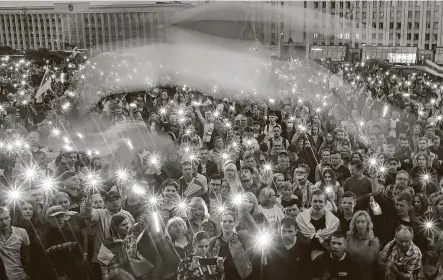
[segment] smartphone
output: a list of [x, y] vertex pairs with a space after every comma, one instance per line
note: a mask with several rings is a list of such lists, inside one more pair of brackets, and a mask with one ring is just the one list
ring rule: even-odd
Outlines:
[[217, 258], [200, 258], [199, 261], [200, 265], [216, 265], [217, 263]]

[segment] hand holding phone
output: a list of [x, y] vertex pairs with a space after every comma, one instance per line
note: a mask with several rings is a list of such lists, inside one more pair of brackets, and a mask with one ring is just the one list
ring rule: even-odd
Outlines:
[[200, 265], [217, 265], [218, 263], [218, 258], [199, 258], [198, 260]]

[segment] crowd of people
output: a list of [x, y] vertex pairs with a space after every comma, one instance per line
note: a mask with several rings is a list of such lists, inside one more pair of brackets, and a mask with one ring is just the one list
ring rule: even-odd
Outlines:
[[[66, 64], [39, 67], [31, 62], [2, 59], [1, 78], [2, 105], [1, 177], [3, 205], [0, 210], [0, 279], [25, 280], [196, 279], [221, 280], [259, 279], [386, 280], [402, 279], [443, 280], [443, 148], [441, 144], [441, 81], [417, 72], [399, 72], [385, 65], [366, 63], [340, 65], [342, 83], [329, 87], [328, 67], [307, 62], [304, 69], [292, 61], [272, 72], [280, 80], [278, 94], [270, 94], [268, 101], [242, 94], [217, 96], [206, 94], [181, 85], [157, 85], [141, 91], [120, 93], [111, 88], [86, 116], [81, 97], [90, 91], [83, 73], [87, 66]], [[174, 143], [179, 160], [165, 164], [146, 147], [136, 147], [132, 164], [115, 171], [116, 157], [111, 165], [98, 152], [55, 148], [49, 143], [81, 122], [91, 122], [90, 115], [101, 124], [89, 127], [91, 133], [134, 122], [143, 122], [149, 133], [159, 135]], [[34, 97], [40, 83], [32, 83], [29, 77], [46, 73], [46, 67], [51, 67], [53, 75], [52, 87], [40, 102]], [[289, 76], [306, 77], [295, 89]]]

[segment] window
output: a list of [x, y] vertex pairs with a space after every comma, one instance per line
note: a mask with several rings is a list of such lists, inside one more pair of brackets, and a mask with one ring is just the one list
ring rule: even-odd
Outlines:
[[408, 30], [409, 29], [412, 29], [412, 24], [410, 21], [407, 25]]
[[414, 40], [418, 40], [419, 38], [419, 34], [414, 34]]
[[380, 1], [379, 4], [380, 7], [383, 7], [384, 6], [384, 2], [382, 1]]
[[374, 28], [378, 28], [377, 27], [376, 23], [372, 23], [372, 27]]
[[412, 7], [413, 5], [413, 1], [409, 1], [408, 4], [408, 6]]
[[394, 12], [392, 11], [390, 11], [390, 17], [393, 18], [394, 16]]
[[345, 33], [345, 39], [348, 39], [346, 40], [350, 39], [350, 34], [349, 33]]
[[397, 22], [397, 27], [395, 28], [400, 29], [401, 29], [401, 23], [399, 22]]
[[433, 22], [433, 29], [438, 29], [438, 22]]
[[391, 32], [389, 35], [389, 40], [393, 40], [393, 34]]
[[322, 8], [326, 8], [326, 2], [322, 2]]
[[390, 22], [389, 27], [389, 29], [393, 29], [394, 25], [394, 23], [392, 22]]
[[412, 18], [412, 11], [408, 11], [408, 18]]
[[318, 8], [319, 4], [318, 6], [318, 2], [314, 2], [314, 8]]
[[313, 38], [316, 39], [318, 38], [318, 33], [314, 32], [316, 33], [313, 33]]
[[349, 8], [351, 8], [351, 4], [348, 0], [346, 3], [346, 7]]
[[343, 16], [343, 13], [341, 13], [343, 12], [339, 13], [339, 15], [342, 19]]
[[373, 12], [373, 19], [376, 19], [377, 17], [377, 12]]
[[419, 27], [419, 23], [417, 22], [415, 22], [415, 26], [414, 26], [417, 30]]
[[304, 8], [307, 8], [307, 1], [304, 1]]
[[360, 1], [356, 1], [356, 7], [359, 8], [360, 8]]
[[430, 34], [425, 34], [425, 40], [430, 40]]
[[[366, 19], [366, 12], [362, 12], [362, 19]], [[437, 24], [438, 26], [438, 23]]]
[[425, 44], [425, 50], [429, 50], [429, 44]]
[[415, 13], [415, 18], [419, 18], [420, 17], [420, 13], [421, 12], [417, 11]]
[[367, 1], [363, 1], [363, 8], [366, 8], [367, 6]]
[[435, 50], [437, 46], [437, 44], [432, 44], [432, 50]]
[[374, 33], [372, 33], [372, 39], [375, 40], [376, 38], [376, 34]]
[[383, 23], [379, 23], [379, 28], [382, 29], [383, 29]]
[[433, 34], [433, 39], [436, 40], [437, 40], [438, 36], [437, 34]]
[[340, 9], [343, 9], [343, 5], [344, 7], [343, 2], [340, 2], [339, 7], [340, 5]]
[[380, 12], [380, 18], [384, 18], [384, 12]]
[[379, 40], [382, 40], [383, 38], [383, 33], [379, 33]]
[[408, 32], [407, 36], [407, 40], [411, 40], [412, 37], [410, 32], [409, 34]]
[[358, 33], [357, 34], [356, 32], [355, 37], [358, 41], [360, 38], [360, 34]]
[[362, 39], [365, 40], [366, 40], [366, 33], [363, 33], [362, 35]]
[[427, 11], [426, 13], [426, 17], [429, 18], [431, 17], [431, 11]]
[[402, 12], [401, 11], [397, 11], [397, 18], [401, 18]]
[[335, 9], [335, 7], [336, 3], [335, 2], [331, 2], [331, 9]]
[[400, 33], [396, 33], [396, 39], [399, 40], [401, 39], [401, 34]]
[[396, 2], [398, 7], [402, 7], [402, 1], [398, 1]]
[[431, 26], [431, 23], [430, 22], [426, 22], [426, 27], [428, 30]]
[[359, 28], [359, 22], [356, 22], [356, 28]]

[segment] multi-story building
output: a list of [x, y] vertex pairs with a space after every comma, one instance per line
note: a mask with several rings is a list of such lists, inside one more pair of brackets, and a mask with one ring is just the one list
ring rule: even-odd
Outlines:
[[192, 7], [194, 5], [177, 2], [154, 2], [124, 2], [120, 4], [114, 4], [103, 2], [86, 2], [52, 3], [48, 5], [20, 7], [11, 1], [13, 6], [4, 6], [0, 8], [0, 44], [20, 50], [45, 48], [51, 50], [59, 50], [68, 49], [72, 46], [76, 46], [80, 49], [85, 49], [90, 53], [122, 50], [124, 48], [140, 46], [152, 42], [165, 42], [167, 38], [161, 28], [168, 25], [172, 13]]

